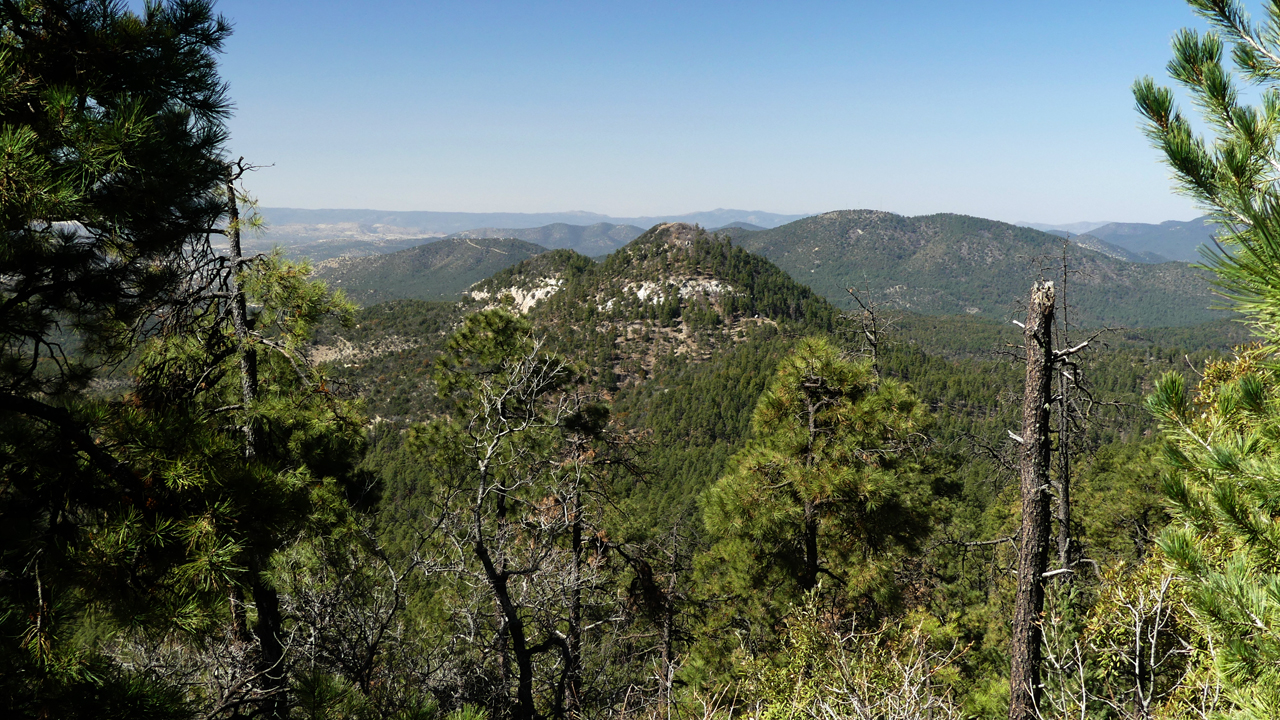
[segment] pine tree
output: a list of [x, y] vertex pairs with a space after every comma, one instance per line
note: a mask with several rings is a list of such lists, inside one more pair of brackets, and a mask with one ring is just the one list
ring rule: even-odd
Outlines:
[[802, 340], [780, 364], [756, 407], [751, 428], [755, 439], [729, 460], [729, 469], [705, 495], [705, 522], [715, 544], [701, 562], [706, 581], [729, 596], [735, 621], [752, 619], [766, 632], [811, 592], [842, 614], [873, 615], [897, 607], [899, 589], [894, 581], [894, 558], [914, 550], [928, 527], [932, 461], [927, 451], [928, 413], [902, 382], [876, 377], [870, 360], [847, 359], [827, 339], [813, 337]]
[[[1175, 105], [1173, 92], [1145, 77], [1133, 87], [1138, 107], [1147, 120], [1147, 135], [1163, 150], [1183, 192], [1196, 200], [1220, 222], [1219, 238], [1227, 247], [1206, 253], [1206, 263], [1217, 272], [1217, 283], [1265, 343], [1228, 370], [1210, 368], [1196, 395], [1189, 393], [1181, 377], [1168, 375], [1159, 384], [1148, 404], [1163, 423], [1171, 468], [1163, 487], [1174, 506], [1174, 522], [1158, 541], [1190, 587], [1193, 606], [1218, 654], [1215, 671], [1235, 708], [1233, 718], [1280, 717], [1280, 631], [1280, 538], [1275, 531], [1280, 463], [1275, 445], [1280, 412], [1271, 365], [1280, 346], [1280, 194], [1274, 182], [1280, 119], [1280, 5], [1266, 5], [1267, 20], [1256, 25], [1235, 0], [1191, 0], [1190, 5], [1215, 28], [1207, 34], [1185, 29], [1176, 35], [1169, 73], [1188, 90], [1202, 113], [1210, 137], [1201, 137]], [[1244, 102], [1255, 90], [1261, 94], [1258, 107]], [[1228, 68], [1223, 56], [1229, 51], [1235, 68]]]
[[[195, 615], [192, 595], [155, 581], [184, 564], [172, 545], [164, 544], [167, 510], [153, 492], [157, 478], [129, 464], [130, 448], [114, 445], [102, 434], [111, 413], [87, 397], [86, 387], [102, 366], [119, 361], [132, 350], [153, 314], [182, 284], [175, 261], [192, 239], [204, 237], [223, 213], [225, 118], [230, 108], [214, 61], [230, 28], [205, 2], [149, 3], [141, 17], [108, 0], [7, 0], [0, 4], [0, 478], [0, 687], [0, 712], [13, 716], [150, 717], [179, 712], [182, 698], [143, 676], [127, 674], [89, 642], [90, 608], [133, 623], [188, 623]], [[186, 477], [191, 468], [168, 467], [170, 478]], [[209, 558], [223, 557], [224, 547], [204, 547]]]
[[[353, 307], [309, 277], [310, 268], [285, 261], [279, 255], [251, 258], [216, 255], [206, 241], [192, 253], [191, 297], [166, 309], [158, 334], [142, 350], [135, 389], [126, 403], [111, 405], [104, 434], [129, 452], [126, 457], [135, 472], [151, 472], [158, 506], [167, 507], [165, 534], [183, 537], [198, 534], [223, 549], [216, 555], [201, 553], [197, 544], [175, 572], [185, 567], [213, 596], [208, 602], [206, 622], [230, 624], [233, 642], [255, 644], [252, 667], [237, 668], [248, 678], [227, 701], [255, 704], [266, 717], [283, 717], [288, 713], [289, 669], [286, 623], [273, 568], [279, 552], [336, 531], [351, 533], [351, 503], [365, 488], [356, 485], [355, 466], [363, 451], [363, 419], [358, 403], [308, 360], [304, 349], [314, 327], [325, 317], [349, 318]], [[220, 561], [216, 576], [194, 570]], [[175, 465], [195, 471], [178, 478], [169, 469]], [[244, 605], [253, 606], [252, 624]]]
[[583, 391], [581, 369], [546, 349], [546, 341], [535, 335], [528, 321], [500, 308], [475, 313], [449, 340], [434, 377], [447, 414], [414, 430], [411, 442], [430, 464], [429, 486], [421, 488], [431, 525], [440, 529], [438, 552], [460, 581], [451, 612], [462, 618], [471, 638], [458, 649], [478, 653], [476, 672], [486, 673], [491, 682], [482, 700], [513, 718], [590, 716], [589, 708], [616, 704], [624, 666], [635, 658], [613, 653], [608, 640], [624, 622], [609, 560], [616, 548], [600, 525], [603, 502], [613, 471], [629, 466], [624, 443], [610, 432], [608, 409]]

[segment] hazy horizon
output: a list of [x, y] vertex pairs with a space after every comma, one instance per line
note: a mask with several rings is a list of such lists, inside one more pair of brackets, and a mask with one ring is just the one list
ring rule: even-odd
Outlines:
[[[405, 209], [382, 207], [323, 207], [271, 206], [261, 205], [260, 210], [319, 212], [366, 212], [396, 214], [429, 213], [455, 215], [558, 215], [562, 216], [579, 215], [593, 222], [607, 222], [654, 218], [678, 217], [720, 212], [760, 213], [800, 217], [810, 217], [832, 212], [847, 211], [878, 210], [874, 208], [849, 207], [798, 213], [783, 213], [761, 208], [748, 208], [721, 207], [699, 210], [641, 215], [614, 215], [579, 209], [514, 212], [502, 210], [462, 211], [447, 209]], [[1187, 217], [1172, 217], [1157, 221], [1115, 219], [1093, 220], [1076, 220], [1064, 222], [1043, 222], [1038, 219], [1007, 220], [999, 218], [984, 218], [1024, 227], [1041, 226], [1048, 228], [1069, 230], [1073, 227], [1089, 226], [1095, 228], [1110, 224], [1149, 224], [1156, 225], [1166, 222], [1185, 222], [1205, 216], [1203, 212], [1198, 212], [1193, 209]], [[924, 213], [899, 213], [892, 210], [881, 210], [908, 217], [942, 214], [978, 215], [944, 210]], [[1071, 230], [1080, 233], [1088, 230]]]
[[1154, 0], [1052, 4], [997, 2], [976, 7], [926, 0], [883, 5], [835, 2], [766, 3], [658, 2], [640, 5], [480, 2], [346, 4], [223, 0], [215, 7], [236, 25], [221, 63], [237, 111], [230, 122], [232, 152], [264, 167], [247, 184], [266, 206], [309, 208], [379, 208], [447, 212], [592, 212], [621, 218], [681, 214], [696, 208], [763, 208], [777, 214], [804, 215], [841, 208], [868, 208], [910, 215], [951, 212], [1011, 222], [1067, 224], [1098, 217], [1119, 223], [1188, 220], [1201, 214], [1171, 190], [1167, 172], [1141, 132], [1129, 88], [1143, 74], [1164, 82], [1171, 35], [1180, 27], [1202, 25], [1185, 5]]

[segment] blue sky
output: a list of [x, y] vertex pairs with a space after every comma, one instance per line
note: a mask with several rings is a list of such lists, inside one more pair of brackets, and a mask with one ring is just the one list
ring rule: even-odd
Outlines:
[[1163, 77], [1173, 31], [1200, 22], [1177, 0], [954, 2], [613, 2], [345, 2], [278, 0], [221, 0], [216, 7], [236, 25], [221, 65], [237, 109], [231, 124], [233, 153], [270, 167], [251, 177], [251, 188], [265, 206], [528, 212], [584, 210], [622, 216], [666, 214], [729, 207], [799, 214], [846, 208], [877, 208], [905, 214], [956, 212], [1002, 220], [1060, 223], [1087, 220], [1153, 222], [1197, 216], [1190, 202], [1171, 193], [1167, 171], [1140, 132], [1129, 88], [1137, 76]]

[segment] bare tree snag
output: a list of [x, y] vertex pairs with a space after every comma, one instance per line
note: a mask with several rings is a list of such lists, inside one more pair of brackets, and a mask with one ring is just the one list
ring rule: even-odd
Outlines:
[[[1059, 367], [1057, 377], [1059, 388], [1059, 409], [1058, 448], [1059, 470], [1057, 502], [1057, 514], [1058, 530], [1057, 535], [1058, 569], [1071, 569], [1071, 485], [1070, 470], [1071, 452], [1070, 439], [1073, 420], [1071, 394], [1073, 387], [1078, 384], [1080, 378], [1071, 376], [1064, 367]], [[1067, 295], [1069, 270], [1069, 260], [1067, 252], [1070, 242], [1064, 239], [1062, 261], [1062, 286], [1057, 290], [1061, 303], [1061, 344], [1064, 349], [1069, 346], [1068, 338], [1070, 327], [1067, 320], [1068, 312]], [[1058, 576], [1061, 582], [1069, 581], [1073, 573], [1065, 572]]]
[[243, 429], [245, 439], [244, 456], [251, 461], [256, 455], [256, 435], [251, 415], [258, 389], [257, 354], [249, 336], [250, 330], [246, 298], [242, 286], [240, 274], [245, 263], [241, 241], [241, 221], [239, 213], [239, 196], [235, 185], [246, 169], [242, 159], [229, 167], [229, 174], [226, 183], [228, 221], [227, 234], [232, 265], [229, 281], [232, 297], [231, 310], [234, 329], [239, 347], [241, 374], [242, 398], [245, 414]]
[[1052, 328], [1056, 294], [1050, 281], [1033, 286], [1024, 332], [1026, 356], [1026, 376], [1023, 407], [1023, 426], [1020, 468], [1022, 509], [1016, 603], [1012, 631], [1011, 654], [1011, 687], [1010, 720], [1035, 720], [1041, 687], [1042, 641], [1041, 615], [1044, 603], [1044, 576], [1047, 566], [1051, 523], [1049, 466], [1050, 460], [1049, 420], [1053, 365]]

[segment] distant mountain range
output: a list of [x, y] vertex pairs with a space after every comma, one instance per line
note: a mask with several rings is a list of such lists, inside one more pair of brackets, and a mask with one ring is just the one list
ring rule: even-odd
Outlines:
[[745, 222], [763, 228], [771, 228], [799, 219], [805, 215], [789, 215], [747, 210], [721, 209], [676, 215], [629, 217], [615, 217], [589, 212], [533, 213], [472, 213], [417, 211], [391, 211], [360, 209], [305, 209], [264, 207], [257, 210], [268, 226], [257, 242], [264, 246], [279, 245], [286, 247], [310, 245], [312, 251], [326, 253], [335, 246], [318, 246], [316, 242], [342, 239], [349, 248], [344, 254], [362, 254], [357, 247], [360, 243], [393, 243], [405, 240], [438, 237], [480, 229], [538, 228], [556, 224], [591, 226], [602, 223], [647, 228], [662, 222], [682, 222], [712, 228]]
[[[1062, 238], [1029, 228], [968, 216], [945, 214], [909, 218], [881, 211], [851, 210], [826, 213], [765, 231], [730, 231], [736, 244], [765, 257], [842, 308], [854, 307], [847, 288], [868, 290], [880, 300], [906, 310], [927, 314], [972, 314], [997, 318], [1014, 310], [1040, 271], [1050, 280], [1061, 274]], [[1207, 273], [1182, 263], [1143, 264], [1116, 257], [1114, 253], [1073, 244], [1066, 248], [1073, 274], [1068, 291], [1073, 322], [1085, 325], [1171, 326], [1201, 323], [1222, 316], [1208, 309], [1214, 300]]]
[[1128, 223], [1112, 223], [1090, 230], [1088, 234], [1137, 253], [1150, 253], [1174, 260], [1197, 263], [1201, 258], [1198, 248], [1203, 245], [1211, 245], [1218, 226], [1205, 216], [1189, 221], [1169, 221], [1158, 224]]
[[563, 223], [554, 224], [533, 228], [480, 228], [453, 234], [448, 238], [514, 238], [536, 243], [548, 249], [571, 249], [584, 255], [595, 256], [606, 254], [624, 245], [638, 237], [644, 232], [644, 228], [632, 225], [617, 225], [609, 223], [598, 223], [586, 226]]
[[1032, 223], [1019, 223], [1023, 226], [1069, 237], [1088, 247], [1094, 241], [1078, 240], [1077, 236], [1085, 235], [1129, 253], [1127, 258], [1137, 262], [1154, 263], [1171, 261], [1197, 262], [1202, 259], [1198, 249], [1202, 245], [1212, 245], [1217, 226], [1206, 216], [1187, 221], [1168, 221], [1158, 224], [1136, 223], [1098, 223], [1086, 222], [1061, 225], [1051, 225]]
[[1025, 222], [1014, 223], [1019, 226], [1035, 229], [1053, 234], [1063, 234], [1067, 237], [1087, 233], [1095, 228], [1110, 224], [1110, 221], [1083, 221], [1074, 223], [1058, 224], [1052, 224]]
[[[958, 215], [905, 217], [879, 211], [853, 210], [827, 213], [769, 229], [730, 227], [719, 231], [739, 247], [767, 258], [795, 279], [844, 309], [853, 307], [847, 288], [867, 290], [893, 307], [925, 314], [969, 314], [1000, 319], [1014, 310], [1040, 272], [1051, 280], [1058, 274], [1064, 247], [1060, 236], [994, 221]], [[1223, 315], [1209, 309], [1214, 300], [1207, 273], [1177, 262], [1150, 264], [1134, 253], [1092, 236], [1078, 236], [1065, 248], [1074, 274], [1068, 286], [1072, 322], [1083, 325], [1171, 326], [1201, 323]], [[522, 240], [482, 238], [488, 228], [389, 254], [322, 262], [318, 274], [364, 305], [395, 298], [453, 299], [486, 276], [547, 251], [547, 245]], [[577, 251], [574, 245], [601, 248], [635, 231], [632, 227], [603, 224], [584, 226], [565, 225], [519, 230], [494, 230], [503, 234], [518, 233], [557, 245], [557, 252]]]

